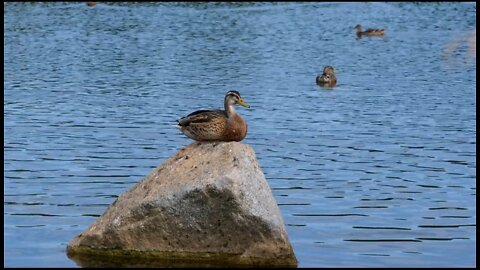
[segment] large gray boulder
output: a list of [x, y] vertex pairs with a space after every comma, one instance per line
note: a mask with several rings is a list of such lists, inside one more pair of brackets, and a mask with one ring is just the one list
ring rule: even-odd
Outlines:
[[179, 151], [129, 190], [120, 196], [94, 224], [84, 232], [74, 238], [67, 247], [68, 256], [83, 266], [181, 266], [189, 265], [254, 266], [296, 266], [297, 262], [287, 235], [282, 216], [266, 180], [256, 160], [255, 153], [250, 146], [236, 142], [214, 142], [212, 143], [193, 143]]

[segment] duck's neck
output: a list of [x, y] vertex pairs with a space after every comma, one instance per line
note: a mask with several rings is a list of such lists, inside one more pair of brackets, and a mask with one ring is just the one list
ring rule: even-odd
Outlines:
[[236, 111], [234, 106], [235, 105], [230, 103], [226, 100], [225, 99], [224, 108], [225, 106], [225, 111], [227, 115], [228, 118], [230, 118], [234, 116], [235, 114], [236, 116]]

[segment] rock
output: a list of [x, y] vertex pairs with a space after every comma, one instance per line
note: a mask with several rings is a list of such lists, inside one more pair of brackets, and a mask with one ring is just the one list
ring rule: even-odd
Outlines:
[[195, 142], [179, 151], [129, 190], [120, 196], [93, 225], [70, 242], [67, 248], [67, 255], [82, 266], [125, 266], [124, 261], [129, 262], [128, 266], [183, 266], [187, 265], [256, 266], [296, 266], [297, 262], [287, 235], [282, 216], [262, 171], [257, 163], [254, 151], [250, 146], [236, 142], [195, 143]]

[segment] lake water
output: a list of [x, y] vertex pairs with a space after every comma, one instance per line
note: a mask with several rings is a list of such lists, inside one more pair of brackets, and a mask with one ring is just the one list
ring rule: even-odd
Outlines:
[[[175, 120], [197, 109], [222, 107], [224, 95], [228, 90], [237, 89], [252, 108], [236, 110], [249, 122], [249, 133], [243, 142], [252, 146], [280, 208], [300, 267], [445, 267], [476, 266], [476, 37], [476, 3], [182, 3], [104, 4], [88, 7], [83, 3], [6, 3], [4, 9], [4, 267], [77, 267], [64, 253], [68, 242], [95, 221], [116, 198], [191, 141], [173, 127]], [[317, 86], [314, 79], [326, 64], [337, 68], [338, 85], [332, 90]], [[366, 28], [386, 28], [386, 36], [357, 39], [353, 28], [358, 22]]]

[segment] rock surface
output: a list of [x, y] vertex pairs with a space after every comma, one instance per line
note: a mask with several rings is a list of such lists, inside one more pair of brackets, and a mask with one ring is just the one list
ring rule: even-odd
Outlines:
[[176, 263], [185, 266], [184, 262], [191, 262], [193, 266], [203, 263], [207, 265], [284, 266], [296, 266], [297, 262], [287, 235], [280, 211], [256, 159], [254, 151], [250, 146], [236, 142], [214, 142], [212, 143], [193, 143], [179, 151], [129, 190], [120, 196], [93, 225], [70, 242], [67, 248], [68, 256], [83, 266], [100, 266], [87, 263], [95, 261], [91, 258], [100, 256], [104, 258], [96, 261], [106, 261], [105, 256], [112, 258], [118, 257], [138, 258], [144, 261], [153, 260], [171, 265]]

